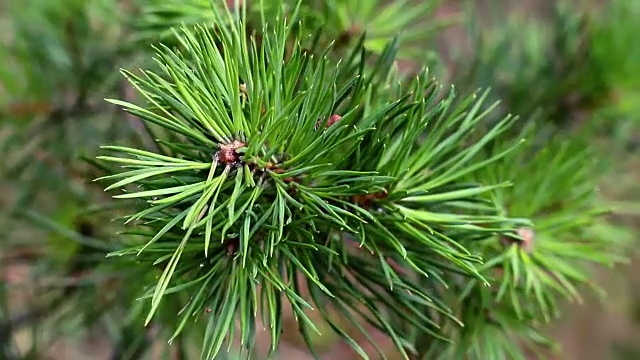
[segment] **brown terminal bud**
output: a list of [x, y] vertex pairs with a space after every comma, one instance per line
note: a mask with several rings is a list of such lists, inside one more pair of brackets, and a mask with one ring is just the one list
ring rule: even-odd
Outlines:
[[533, 253], [533, 249], [535, 238], [535, 231], [530, 228], [517, 228], [516, 233], [522, 240], [517, 240], [506, 237], [502, 237], [501, 240], [504, 246], [509, 246], [513, 244], [517, 244], [523, 251], [529, 254]]
[[518, 228], [517, 233], [522, 239], [520, 243], [521, 248], [527, 253], [532, 253], [534, 244], [535, 237], [535, 233], [533, 229], [529, 228]]
[[360, 35], [362, 31], [362, 27], [359, 24], [355, 23], [339, 35], [335, 42], [337, 46], [343, 46], [347, 45], [355, 38]]
[[[227, 0], [226, 3], [228, 8], [231, 9], [235, 9], [236, 7], [236, 0]], [[238, 6], [240, 9], [243, 5], [243, 0], [237, 0]]]
[[327, 127], [331, 126], [339, 121], [343, 117], [339, 116], [341, 115], [333, 114], [330, 118], [328, 122], [327, 123]]
[[228, 256], [232, 256], [235, 255], [239, 248], [239, 244], [240, 246], [238, 239], [229, 239], [226, 245], [226, 251]]
[[[327, 128], [333, 125], [343, 118], [341, 116], [337, 114], [332, 114], [334, 115], [331, 115], [326, 124], [325, 128]], [[321, 126], [322, 122], [321, 120], [318, 120], [315, 126], [316, 130]]]
[[240, 157], [237, 151], [237, 149], [244, 147], [246, 144], [236, 140], [232, 142], [227, 144], [221, 144], [218, 152], [217, 153], [217, 158], [220, 163], [229, 165], [234, 164], [238, 162]]

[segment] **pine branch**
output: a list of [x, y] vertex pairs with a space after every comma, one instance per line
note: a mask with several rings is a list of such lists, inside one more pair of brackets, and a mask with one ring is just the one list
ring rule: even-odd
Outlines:
[[[599, 71], [608, 48], [605, 21], [596, 26], [581, 14], [555, 12], [552, 25], [526, 31], [515, 21], [489, 39], [478, 38], [481, 51], [458, 81], [463, 91], [445, 88], [426, 69], [409, 76], [397, 62], [408, 59], [432, 63], [425, 46], [446, 22], [428, 20], [440, 2], [385, 1], [144, 1], [131, 18], [135, 41], [120, 43], [128, 35], [110, 4], [77, 2], [69, 12], [52, 3], [45, 7], [15, 6], [43, 26], [32, 28], [16, 24], [18, 45], [1, 52], [11, 70], [0, 72], [16, 102], [7, 108], [10, 119], [28, 119], [26, 127], [13, 120], [0, 129], [4, 153], [22, 151], [14, 170], [54, 183], [54, 209], [29, 210], [42, 193], [24, 177], [5, 228], [20, 226], [14, 220], [25, 219], [45, 231], [45, 242], [2, 237], [4, 250], [18, 243], [37, 250], [34, 270], [48, 281], [37, 288], [44, 301], [27, 313], [45, 331], [55, 326], [55, 337], [101, 325], [113, 342], [113, 358], [137, 358], [149, 351], [149, 339], [169, 340], [176, 356], [186, 358], [191, 345], [201, 346], [202, 358], [214, 358], [239, 347], [240, 358], [254, 355], [259, 325], [267, 329], [270, 358], [277, 352], [288, 308], [313, 356], [314, 335], [326, 326], [361, 357], [386, 357], [375, 338], [382, 333], [404, 359], [448, 359], [525, 358], [524, 351], [553, 349], [555, 345], [539, 328], [559, 315], [559, 302], [580, 299], [584, 288], [596, 288], [589, 272], [594, 265], [612, 266], [624, 260], [622, 241], [590, 229], [605, 211], [598, 201], [590, 145], [566, 130], [549, 141], [549, 127], [521, 128], [544, 120], [565, 121], [575, 91], [592, 100], [610, 90], [614, 72]], [[136, 95], [115, 90], [120, 84], [107, 70], [145, 52], [147, 43], [156, 41], [154, 62], [141, 62], [144, 71], [121, 70]], [[93, 174], [116, 200], [98, 204], [79, 215], [78, 207], [94, 202], [91, 188], [71, 180]], [[74, 163], [78, 150], [96, 143], [104, 144], [97, 159], [90, 150], [84, 157], [95, 172]], [[93, 102], [106, 90], [119, 98], [108, 112]], [[92, 12], [109, 12], [108, 26], [98, 31]], [[0, 339], [20, 326], [0, 323]], [[469, 90], [494, 84], [492, 93]], [[118, 217], [118, 222], [108, 224], [103, 216]], [[555, 56], [540, 57], [545, 48]], [[60, 200], [72, 192], [72, 201]]]
[[[554, 341], [543, 336], [539, 327], [559, 317], [558, 302], [563, 301], [582, 301], [581, 295], [584, 287], [601, 292], [591, 279], [593, 267], [597, 265], [611, 267], [624, 261], [625, 246], [616, 239], [589, 236], [588, 227], [607, 210], [601, 208], [595, 196], [597, 178], [593, 177], [593, 162], [586, 143], [579, 139], [553, 138], [540, 148], [538, 144], [530, 143], [519, 152], [511, 154], [478, 174], [480, 178], [495, 181], [502, 179], [513, 179], [514, 187], [496, 189], [491, 198], [504, 213], [514, 217], [524, 217], [532, 220], [534, 227], [521, 227], [514, 235], [498, 236], [491, 240], [479, 243], [486, 260], [479, 269], [494, 286], [486, 287], [474, 279], [460, 283], [455, 291], [460, 295], [454, 308], [462, 314], [458, 318], [466, 324], [465, 328], [457, 334], [457, 345], [448, 347], [437, 344], [426, 350], [424, 359], [437, 354], [442, 357], [484, 359], [502, 355], [517, 359], [526, 359], [524, 350], [558, 349]], [[532, 136], [538, 130], [530, 126], [523, 134]], [[497, 146], [490, 153], [509, 146], [508, 142]]]
[[[128, 170], [107, 175], [99, 180], [115, 181], [105, 189], [124, 191], [115, 198], [137, 200], [139, 211], [126, 219], [147, 229], [135, 233], [149, 237], [148, 242], [119, 250], [114, 255], [135, 256], [143, 263], [163, 264], [164, 270], [157, 283], [141, 297], [152, 302], [146, 323], [156, 316], [163, 300], [173, 293], [191, 293], [173, 338], [179, 335], [190, 318], [198, 317], [204, 307], [210, 313], [202, 356], [212, 359], [232, 336], [234, 319], [239, 319], [241, 345], [250, 349], [255, 340], [255, 313], [260, 309], [265, 324], [270, 324], [273, 352], [279, 343], [282, 306], [291, 306], [305, 335], [316, 328], [304, 309], [317, 309], [334, 330], [363, 356], [364, 352], [322, 309], [328, 304], [348, 314], [354, 311], [388, 335], [406, 358], [412, 347], [389, 321], [396, 316], [439, 338], [437, 325], [419, 309], [426, 306], [445, 318], [456, 320], [443, 303], [421, 290], [418, 284], [400, 275], [403, 268], [446, 284], [442, 267], [433, 262], [435, 258], [464, 274], [485, 281], [476, 269], [481, 257], [471, 253], [457, 240], [472, 237], [482, 238], [510, 232], [517, 223], [528, 223], [499, 216], [492, 208], [478, 206], [482, 196], [508, 183], [485, 186], [464, 179], [510, 153], [514, 146], [476, 163], [471, 162], [487, 144], [506, 130], [513, 120], [507, 118], [480, 138], [474, 134], [475, 127], [490, 111], [480, 111], [485, 95], [455, 102], [455, 93], [442, 94], [427, 72], [406, 84], [400, 83], [393, 67], [398, 43], [392, 42], [370, 68], [364, 40], [337, 68], [326, 54], [332, 49], [307, 50], [303, 42], [291, 42], [293, 28], [278, 18], [262, 30], [259, 43], [255, 37], [246, 37], [245, 11], [234, 12], [213, 8], [216, 32], [204, 27], [185, 28], [177, 35], [180, 51], [163, 46], [156, 51], [160, 73], [144, 70], [141, 76], [123, 72], [146, 101], [146, 107], [111, 99], [132, 114], [178, 135], [173, 141], [160, 141], [168, 155], [120, 146], [102, 147], [118, 156], [99, 156], [99, 160], [123, 165]], [[347, 239], [353, 239], [364, 249], [355, 252]], [[296, 274], [305, 274], [306, 284], [296, 283]], [[301, 293], [308, 292], [312, 298], [304, 300]]]

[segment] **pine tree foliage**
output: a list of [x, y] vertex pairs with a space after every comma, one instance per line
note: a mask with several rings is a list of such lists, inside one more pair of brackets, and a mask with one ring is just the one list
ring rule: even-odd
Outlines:
[[[471, 138], [475, 126], [486, 113], [478, 110], [484, 99], [471, 97], [451, 109], [455, 94], [449, 92], [440, 97], [439, 86], [425, 73], [406, 85], [398, 83], [392, 68], [395, 50], [392, 42], [372, 69], [364, 69], [367, 58], [362, 45], [337, 67], [323, 54], [330, 49], [309, 52], [299, 42], [288, 52], [285, 47], [292, 27], [276, 20], [274, 29], [264, 28], [260, 43], [244, 36], [246, 25], [240, 12], [219, 12], [214, 8], [216, 18], [231, 17], [213, 33], [204, 28], [180, 31], [180, 52], [161, 47], [156, 56], [164, 74], [147, 71], [141, 76], [124, 72], [148, 103], [144, 106], [112, 100], [129, 112], [168, 131], [176, 140], [159, 142], [160, 153], [118, 146], [103, 147], [119, 156], [100, 156], [100, 160], [123, 164], [128, 169], [100, 178], [113, 181], [107, 188], [124, 190], [116, 198], [139, 199], [139, 211], [126, 220], [143, 223], [148, 241], [118, 250], [117, 255], [135, 255], [139, 262], [163, 265], [163, 273], [143, 297], [150, 298], [149, 323], [164, 299], [172, 293], [189, 292], [192, 297], [182, 314], [177, 334], [192, 316], [202, 316], [202, 308], [211, 309], [207, 326], [204, 352], [208, 358], [216, 355], [233, 332], [234, 320], [239, 317], [241, 343], [250, 349], [255, 339], [255, 313], [259, 308], [272, 333], [272, 349], [278, 347], [282, 306], [291, 306], [306, 337], [315, 327], [303, 310], [331, 305], [338, 309], [360, 311], [358, 304], [366, 304], [369, 323], [389, 333], [400, 351], [408, 347], [402, 335], [389, 325], [388, 316], [403, 318], [437, 337], [433, 321], [415, 309], [419, 304], [435, 309], [441, 316], [452, 317], [445, 304], [420, 289], [416, 282], [403, 278], [390, 262], [446, 285], [446, 267], [486, 282], [475, 267], [481, 258], [463, 247], [459, 240], [509, 232], [521, 220], [508, 219], [481, 205], [480, 195], [508, 183], [485, 184], [465, 181], [465, 177], [511, 152], [512, 146], [475, 164], [469, 161], [509, 126], [509, 118], [478, 139]], [[309, 292], [311, 300], [303, 300], [303, 292]], [[305, 285], [295, 275], [304, 274]]]
[[499, 8], [489, 11], [489, 26], [481, 25], [478, 20], [470, 22], [467, 26], [473, 54], [472, 59], [460, 53], [455, 55], [457, 74], [455, 82], [466, 89], [474, 89], [480, 84], [491, 83], [494, 97], [501, 100], [505, 110], [525, 116], [536, 116], [542, 121], [561, 126], [571, 123], [577, 111], [597, 108], [607, 97], [608, 83], [603, 77], [604, 73], [600, 67], [604, 62], [594, 54], [592, 43], [597, 31], [587, 15], [562, 2], [554, 5], [544, 17], [532, 17], [527, 13], [505, 18], [505, 10]]
[[[111, 41], [119, 35], [119, 30], [115, 25], [118, 12], [112, 2], [100, 1], [90, 5], [85, 1], [69, 1], [65, 8], [49, 2], [30, 0], [32, 6], [8, 5], [15, 19], [11, 28], [17, 39], [6, 49], [6, 71], [1, 74], [2, 82], [15, 98], [7, 98], [6, 115], [10, 121], [2, 125], [7, 137], [1, 146], [4, 152], [19, 150], [15, 155], [7, 159], [2, 168], [4, 175], [18, 177], [38, 166], [38, 162], [29, 161], [34, 158], [41, 161], [48, 156], [63, 163], [74, 158], [78, 150], [93, 149], [100, 140], [86, 134], [109, 134], [98, 127], [96, 123], [81, 120], [95, 113], [104, 112], [101, 127], [107, 126], [112, 114], [105, 112], [104, 102], [95, 102], [88, 92], [110, 87], [117, 78], [113, 73], [113, 65], [110, 61], [124, 50]], [[36, 28], [19, 20], [30, 17], [41, 25]], [[111, 126], [113, 133], [124, 127]], [[86, 33], [94, 36], [80, 37], [78, 33]], [[69, 173], [61, 174], [62, 179], [68, 178]], [[25, 120], [36, 116], [34, 122]], [[72, 146], [60, 146], [72, 142]], [[120, 132], [113, 137], [123, 136]], [[104, 16], [106, 12], [114, 17]]]
[[[105, 254], [115, 250], [111, 245], [113, 235], [121, 228], [109, 225], [112, 214], [97, 214], [95, 208], [104, 207], [105, 198], [101, 188], [86, 181], [96, 176], [92, 167], [80, 159], [79, 155], [93, 156], [101, 143], [131, 138], [135, 130], [133, 123], [123, 122], [121, 114], [103, 101], [104, 94], [122, 91], [116, 63], [129, 61], [131, 49], [121, 43], [120, 38], [126, 32], [121, 23], [122, 8], [114, 1], [74, 0], [59, 2], [26, 0], [2, 4], [3, 15], [9, 14], [0, 49], [0, 146], [3, 156], [0, 166], [0, 180], [3, 191], [0, 215], [0, 271], [3, 277], [0, 283], [0, 358], [15, 359], [22, 355], [40, 358], [49, 346], [61, 338], [86, 334], [86, 330], [110, 321], [120, 323], [135, 300], [135, 294], [125, 296], [132, 290], [119, 287], [122, 279], [135, 279], [146, 273], [143, 268], [128, 268], [112, 262], [104, 263]], [[26, 263], [30, 270], [19, 284], [4, 278]], [[34, 334], [29, 344], [16, 345], [18, 333]], [[29, 301], [14, 302], [14, 294], [31, 293]]]
[[[536, 225], [532, 228], [523, 227], [516, 230], [517, 237], [498, 236], [478, 244], [474, 250], [484, 255], [487, 260], [481, 267], [481, 272], [494, 286], [487, 288], [474, 279], [463, 283], [453, 292], [459, 294], [457, 302], [461, 320], [468, 325], [457, 334], [458, 340], [455, 345], [441, 351], [445, 358], [483, 359], [493, 358], [525, 359], [522, 348], [536, 351], [542, 357], [541, 348], [557, 349], [553, 341], [542, 335], [541, 326], [560, 317], [558, 301], [582, 302], [581, 294], [586, 286], [602, 293], [592, 279], [594, 263], [609, 267], [624, 260], [625, 248], [613, 238], [593, 238], [586, 230], [598, 216], [607, 211], [596, 197], [592, 155], [581, 139], [567, 140], [555, 137], [540, 149], [529, 144], [523, 151], [512, 153], [479, 175], [483, 179], [512, 178], [514, 187], [497, 189], [491, 196], [504, 215], [528, 218]], [[531, 133], [533, 128], [527, 128], [525, 133]], [[433, 347], [431, 351], [441, 350]]]
[[598, 111], [598, 121], [593, 121], [600, 132], [611, 133], [623, 149], [637, 147], [633, 140], [640, 128], [639, 105], [637, 98], [640, 91], [640, 84], [637, 80], [640, 73], [640, 49], [635, 45], [637, 41], [635, 35], [640, 29], [639, 23], [630, 20], [640, 16], [640, 6], [637, 2], [619, 1], [613, 1], [603, 10], [595, 14], [596, 18], [592, 26], [591, 46], [594, 60], [595, 69], [610, 86], [607, 98], [612, 105], [608, 106], [602, 106]]
[[[638, 5], [634, 2], [615, 0], [590, 10], [579, 9], [566, 3], [547, 2], [552, 6], [541, 16], [532, 16], [528, 13], [509, 16], [495, 1], [489, 12], [488, 26], [481, 23], [476, 16], [467, 16], [470, 20], [466, 26], [473, 56], [454, 48], [453, 61], [456, 75], [454, 81], [461, 89], [468, 91], [484, 84], [492, 84], [493, 99], [500, 99], [503, 111], [497, 113], [513, 112], [538, 123], [544, 122], [553, 125], [552, 129], [539, 128], [545, 138], [548, 132], [584, 121], [585, 113], [594, 112], [602, 117], [601, 121], [589, 121], [596, 126], [601, 126], [599, 131], [614, 132], [619, 144], [627, 144], [638, 122], [634, 115], [637, 86], [634, 74], [638, 73], [635, 41], [631, 34], [637, 33], [635, 22], [627, 20], [638, 15]], [[477, 9], [471, 5], [469, 13], [473, 13]]]
[[[582, 220], [556, 213], [532, 235], [525, 234], [531, 225], [527, 219], [551, 203], [544, 197], [563, 193], [562, 182], [554, 182], [558, 192], [545, 187], [546, 177], [533, 189], [522, 187], [522, 194], [538, 194], [526, 207], [503, 211], [501, 197], [509, 195], [496, 190], [508, 186], [509, 172], [491, 179], [475, 175], [513, 152], [514, 143], [493, 153], [485, 151], [512, 122], [508, 117], [479, 136], [473, 131], [490, 110], [480, 111], [484, 96], [454, 102], [454, 93], [441, 93], [427, 72], [407, 83], [399, 83], [391, 68], [395, 53], [393, 43], [382, 53], [376, 64], [368, 70], [364, 43], [333, 70], [324, 50], [309, 50], [299, 42], [287, 50], [291, 27], [276, 19], [273, 31], [265, 25], [259, 44], [254, 37], [247, 38], [243, 13], [212, 9], [217, 31], [183, 29], [177, 38], [181, 51], [161, 48], [156, 55], [163, 74], [148, 71], [142, 76], [124, 73], [147, 101], [146, 107], [113, 100], [129, 112], [176, 135], [179, 140], [159, 142], [160, 153], [115, 146], [104, 147], [120, 156], [101, 156], [101, 160], [123, 164], [129, 169], [101, 178], [114, 181], [106, 190], [123, 189], [118, 198], [147, 200], [137, 203], [141, 210], [126, 219], [143, 223], [147, 230], [135, 233], [149, 238], [147, 242], [129, 246], [115, 254], [136, 256], [139, 261], [163, 265], [163, 273], [147, 292], [151, 307], [146, 321], [153, 319], [164, 298], [183, 291], [191, 294], [175, 334], [180, 332], [190, 317], [201, 316], [203, 307], [210, 310], [203, 351], [207, 358], [217, 355], [233, 333], [234, 320], [240, 318], [240, 342], [251, 351], [256, 326], [253, 314], [259, 310], [271, 330], [272, 351], [278, 347], [282, 306], [291, 306], [307, 339], [314, 325], [304, 310], [329, 305], [341, 311], [363, 312], [356, 304], [365, 304], [367, 322], [388, 334], [400, 351], [416, 352], [403, 330], [394, 326], [389, 318], [401, 318], [435, 338], [441, 337], [427, 307], [441, 318], [458, 322], [448, 303], [418, 285], [426, 278], [436, 286], [449, 287], [457, 272], [472, 278], [460, 292], [491, 289], [484, 272], [499, 263], [505, 278], [493, 300], [508, 298], [515, 319], [525, 315], [518, 292], [537, 298], [536, 314], [548, 319], [553, 313], [552, 290], [575, 296], [574, 282], [585, 282], [586, 278], [564, 262], [574, 257], [608, 263], [616, 261], [594, 251], [591, 245], [581, 250], [543, 239], [553, 236], [554, 228], [578, 224]], [[515, 228], [522, 243], [480, 265], [482, 251], [469, 252], [486, 239], [497, 238], [503, 244]], [[550, 155], [561, 166], [581, 163], [567, 160], [557, 154], [576, 155], [564, 148], [561, 152], [539, 155], [546, 165]], [[528, 249], [531, 235], [536, 237], [535, 257]], [[418, 283], [401, 276], [404, 270], [416, 274]], [[348, 341], [350, 337], [334, 324], [333, 329]], [[475, 353], [498, 348], [491, 348], [476, 346]], [[349, 343], [365, 357], [357, 343]], [[305, 285], [295, 278], [302, 273]], [[284, 304], [276, 294], [284, 293]], [[576, 201], [586, 195], [577, 192]]]
[[[64, 5], [40, 0], [29, 0], [7, 4], [7, 12], [12, 16], [6, 31], [14, 37], [2, 45], [1, 57], [4, 66], [0, 70], [0, 82], [8, 96], [1, 98], [0, 149], [4, 155], [0, 167], [1, 180], [16, 186], [16, 193], [6, 199], [6, 210], [15, 214], [33, 210], [43, 215], [48, 210], [62, 217], [69, 216], [40, 204], [48, 197], [57, 197], [59, 209], [67, 209], [71, 206], [96, 201], [96, 189], [85, 186], [86, 177], [91, 173], [92, 168], [78, 158], [78, 154], [92, 156], [101, 143], [115, 139], [130, 138], [134, 129], [131, 123], [122, 125], [121, 116], [103, 101], [104, 94], [119, 90], [120, 81], [114, 73], [114, 61], [127, 59], [128, 49], [119, 45], [117, 39], [123, 32], [119, 24], [120, 9], [110, 1], [94, 1], [78, 0], [66, 1]], [[3, 228], [8, 229], [3, 235], [10, 239], [16, 218], [12, 217]], [[73, 221], [70, 216], [64, 220], [70, 226]], [[34, 27], [26, 18], [39, 25]]]
[[[73, 0], [70, 14], [48, 1], [41, 23], [51, 25], [50, 38], [39, 38], [30, 27], [22, 27], [17, 38], [30, 39], [13, 65], [24, 64], [25, 87], [9, 89], [21, 99], [44, 78], [53, 82], [33, 100], [48, 99], [66, 85], [76, 101], [60, 98], [60, 121], [41, 120], [53, 128], [37, 136], [69, 134], [32, 147], [47, 150], [62, 164], [80, 170], [83, 178], [100, 176], [93, 184], [70, 184], [63, 172], [53, 217], [37, 206], [41, 198], [25, 187], [7, 224], [18, 215], [48, 233], [48, 244], [24, 240], [25, 248], [43, 247], [33, 274], [34, 281], [56, 273], [64, 280], [41, 288], [31, 314], [41, 328], [55, 329], [57, 336], [72, 336], [97, 327], [107, 330], [115, 359], [143, 359], [154, 341], [164, 341], [181, 358], [225, 358], [240, 347], [243, 356], [262, 357], [255, 348], [257, 333], [264, 328], [270, 337], [270, 357], [275, 355], [282, 340], [284, 314], [290, 309], [312, 354], [316, 336], [325, 325], [364, 358], [386, 358], [385, 348], [371, 354], [335, 317], [347, 318], [375, 347], [372, 330], [384, 332], [404, 359], [525, 359], [525, 351], [556, 348], [541, 327], [559, 317], [560, 302], [581, 300], [584, 289], [598, 289], [591, 276], [594, 265], [612, 266], [623, 260], [624, 246], [618, 238], [595, 236], [590, 227], [607, 209], [599, 200], [590, 141], [568, 131], [549, 138], [545, 121], [558, 122], [568, 117], [557, 100], [578, 89], [596, 99], [607, 90], [611, 73], [594, 80], [591, 71], [603, 62], [598, 56], [576, 57], [576, 49], [592, 48], [583, 30], [589, 28], [590, 39], [606, 36], [607, 26], [587, 28], [587, 17], [558, 16], [555, 28], [543, 37], [514, 42], [505, 35], [495, 48], [492, 41], [478, 42], [479, 54], [464, 77], [455, 79], [461, 91], [437, 82], [433, 76], [439, 69], [408, 75], [398, 67], [397, 60], [410, 59], [432, 65], [432, 53], [425, 49], [443, 23], [428, 20], [440, 2], [380, 1], [141, 1], [125, 27], [113, 2]], [[10, 339], [19, 320], [5, 301], [7, 287], [0, 283], [0, 355], [15, 356]], [[14, 112], [2, 116], [13, 120], [2, 125], [4, 152], [13, 152], [31, 136]], [[144, 49], [152, 42], [155, 58], [140, 61], [143, 71], [121, 70], [137, 96], [123, 96], [113, 64], [132, 69], [132, 55], [152, 58]], [[50, 164], [38, 165], [28, 147], [13, 170], [36, 166], [35, 177], [51, 177]], [[551, 46], [572, 76], [558, 78], [547, 75], [559, 65], [539, 55]], [[50, 59], [58, 59], [55, 73], [28, 73]], [[110, 24], [97, 30], [91, 14], [113, 14]], [[32, 183], [29, 172], [4, 172], [5, 176]], [[80, 45], [69, 43], [71, 29], [86, 35]], [[30, 127], [41, 129], [40, 117], [26, 114]], [[510, 34], [541, 34], [548, 28], [542, 27]], [[130, 30], [132, 41], [119, 45], [117, 39]], [[89, 153], [81, 166], [70, 154]], [[111, 93], [108, 106], [94, 100]], [[30, 353], [35, 357], [41, 344], [34, 340]], [[2, 78], [11, 78], [22, 71], [6, 71]], [[86, 112], [70, 113], [78, 102]], [[104, 200], [103, 187], [116, 199]], [[476, 91], [491, 83], [493, 91]], [[504, 77], [503, 70], [518, 70]]]
[[334, 42], [337, 48], [355, 46], [362, 35], [366, 34], [365, 49], [379, 54], [383, 52], [388, 42], [397, 37], [404, 44], [397, 55], [401, 59], [412, 59], [421, 62], [433, 62], [438, 60], [435, 54], [426, 50], [439, 30], [457, 21], [453, 18], [435, 18], [435, 10], [442, 4], [441, 0], [421, 1], [402, 0], [390, 2], [379, 0], [315, 0], [300, 2], [294, 0], [278, 1], [257, 1], [231, 0], [216, 2], [208, 0], [172, 0], [166, 1], [148, 0], [144, 2], [140, 18], [135, 21], [139, 39], [144, 42], [161, 39], [165, 42], [173, 41], [173, 28], [201, 24], [210, 24], [220, 20], [211, 13], [210, 7], [214, 6], [219, 10], [247, 6], [247, 28], [260, 31], [266, 22], [270, 21], [281, 12], [291, 17], [294, 12], [306, 26], [313, 28], [323, 27], [321, 39]]

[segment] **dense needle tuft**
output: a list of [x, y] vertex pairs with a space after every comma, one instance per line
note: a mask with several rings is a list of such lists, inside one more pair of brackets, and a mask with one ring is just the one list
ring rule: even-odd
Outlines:
[[[593, 265], [612, 266], [622, 261], [634, 234], [616, 225], [594, 189], [605, 170], [615, 168], [616, 187], [622, 185], [617, 158], [627, 158], [637, 106], [638, 49], [640, 1], [612, 0], [586, 12], [564, 1], [556, 11], [545, 7], [544, 20], [481, 5], [464, 16], [469, 36], [438, 34], [441, 27], [449, 23], [450, 4], [435, 0], [214, 0], [58, 1], [24, 0], [2, 2], [1, 22], [11, 36], [2, 36], [0, 80], [0, 176], [5, 193], [1, 200], [0, 273], [8, 273], [0, 282], [0, 359], [48, 358], [52, 344], [101, 329], [113, 359], [157, 358], [160, 352], [182, 359], [263, 358], [275, 357], [280, 343], [300, 334], [312, 353], [327, 339], [351, 346], [358, 357], [451, 360], [524, 360], [555, 347], [542, 330], [559, 316], [564, 301], [582, 302], [586, 288], [598, 290]], [[592, 167], [601, 138], [616, 135], [605, 143], [610, 165]], [[441, 71], [457, 85], [455, 89], [434, 80]], [[28, 303], [14, 303], [25, 289], [34, 294]], [[634, 213], [633, 203], [617, 203], [617, 211]], [[113, 74], [114, 65], [132, 69], [139, 63], [144, 68]], [[429, 71], [407, 65], [437, 65]], [[119, 97], [105, 103], [104, 94]], [[21, 341], [31, 331], [31, 344]], [[268, 355], [261, 344], [270, 343]]]
[[[299, 37], [300, 25], [280, 20], [263, 26], [259, 37], [248, 31], [244, 5], [240, 11], [212, 7], [215, 27], [182, 28], [176, 35], [177, 47], [158, 46], [156, 71], [123, 72], [145, 101], [143, 105], [111, 100], [159, 131], [155, 151], [117, 146], [103, 147], [116, 154], [98, 158], [123, 167], [100, 179], [112, 182], [106, 190], [118, 190], [117, 198], [129, 199], [137, 211], [126, 218], [139, 224], [138, 239], [115, 253], [162, 270], [142, 297], [151, 305], [145, 322], [151, 322], [165, 302], [175, 301], [181, 305], [172, 340], [187, 330], [193, 321], [206, 324], [203, 357], [211, 360], [236, 338], [249, 353], [254, 348], [257, 326], [268, 328], [273, 352], [280, 342], [284, 307], [292, 308], [304, 339], [312, 347], [310, 334], [319, 330], [309, 314], [316, 312], [363, 357], [365, 352], [335, 321], [332, 312], [344, 317], [363, 316], [355, 324], [369, 337], [361, 321], [385, 332], [405, 358], [420, 351], [407, 340], [416, 333], [442, 344], [459, 335], [443, 329], [459, 328], [467, 313], [457, 311], [456, 295], [504, 297], [489, 287], [498, 260], [482, 263], [486, 244], [520, 244], [523, 256], [537, 256], [538, 247], [525, 230], [533, 227], [526, 214], [504, 210], [496, 194], [505, 194], [512, 188], [511, 178], [480, 175], [517, 153], [522, 141], [503, 143], [498, 141], [516, 119], [510, 115], [487, 126], [485, 121], [497, 105], [486, 103], [487, 91], [460, 98], [452, 89], [446, 91], [424, 70], [411, 80], [400, 77], [396, 69], [397, 41], [390, 41], [377, 57], [367, 51], [365, 37], [338, 62], [327, 54], [335, 49], [320, 44], [313, 35]], [[273, 19], [296, 19], [296, 9], [279, 13]], [[503, 263], [503, 276], [513, 276]]]

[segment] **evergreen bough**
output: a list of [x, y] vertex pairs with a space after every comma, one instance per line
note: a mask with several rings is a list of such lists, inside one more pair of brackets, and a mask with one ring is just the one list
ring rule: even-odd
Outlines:
[[[387, 335], [404, 359], [525, 359], [525, 351], [555, 346], [542, 332], [540, 327], [559, 316], [558, 301], [581, 299], [581, 286], [595, 287], [589, 273], [593, 264], [612, 265], [621, 261], [622, 246], [615, 239], [590, 237], [587, 228], [605, 210], [597, 200], [595, 171], [588, 144], [578, 136], [565, 133], [541, 140], [542, 127], [512, 115], [490, 99], [490, 91], [459, 92], [438, 82], [426, 68], [414, 74], [398, 67], [398, 58], [432, 64], [433, 56], [423, 48], [433, 37], [417, 19], [436, 8], [430, 1], [399, 14], [403, 1], [391, 6], [377, 1], [277, 1], [146, 1], [134, 31], [137, 42], [156, 42], [154, 63], [145, 63], [142, 72], [121, 71], [140, 97], [108, 100], [142, 121], [143, 127], [115, 136], [96, 159], [86, 159], [101, 175], [98, 180], [117, 200], [90, 208], [73, 232], [34, 211], [19, 211], [21, 216], [77, 244], [68, 254], [56, 252], [44, 269], [72, 275], [89, 272], [83, 281], [47, 292], [48, 308], [63, 309], [50, 316], [53, 322], [80, 316], [88, 328], [99, 321], [105, 325], [116, 348], [115, 358], [141, 358], [153, 336], [170, 342], [184, 359], [193, 340], [202, 345], [201, 358], [223, 357], [238, 342], [244, 355], [255, 355], [256, 332], [264, 327], [270, 335], [270, 357], [278, 351], [287, 307], [293, 312], [303, 339], [315, 356], [315, 336], [322, 328], [315, 313], [363, 358], [387, 357], [370, 332], [375, 329]], [[377, 354], [370, 353], [335, 316], [346, 318], [376, 348]], [[535, 100], [530, 107], [515, 106], [527, 118], [541, 101]], [[115, 214], [124, 216], [119, 223], [102, 225]], [[410, 29], [394, 39], [396, 28]]]
[[[337, 64], [330, 55], [332, 47], [323, 47], [316, 36], [321, 29], [306, 28], [297, 9], [271, 17], [257, 33], [248, 33], [244, 5], [234, 10], [214, 6], [211, 11], [214, 27], [185, 27], [176, 33], [177, 48], [160, 46], [157, 53], [158, 70], [124, 74], [147, 102], [143, 105], [110, 100], [167, 134], [154, 151], [118, 146], [102, 147], [115, 154], [100, 156], [100, 160], [126, 166], [100, 179], [112, 181], [106, 190], [121, 190], [115, 197], [130, 200], [135, 212], [126, 218], [139, 238], [114, 253], [163, 270], [142, 294], [150, 306], [146, 322], [152, 321], [167, 297], [181, 297], [183, 309], [176, 315], [174, 339], [193, 319], [205, 326], [203, 357], [214, 358], [237, 334], [243, 347], [250, 353], [254, 344], [258, 317], [271, 334], [271, 351], [278, 349], [284, 307], [291, 307], [307, 344], [312, 348], [311, 333], [317, 328], [307, 312], [314, 309], [364, 358], [368, 354], [329, 317], [329, 307], [346, 317], [357, 314], [388, 335], [405, 358], [435, 350], [440, 343], [426, 349], [410, 338], [449, 340], [442, 327], [466, 325], [460, 336], [473, 332], [479, 315], [476, 308], [493, 313], [492, 306], [483, 301], [506, 303], [502, 321], [550, 318], [554, 290], [575, 296], [574, 284], [587, 278], [565, 262], [574, 257], [608, 263], [615, 260], [592, 245], [546, 245], [554, 226], [570, 227], [590, 216], [591, 209], [565, 209], [572, 218], [563, 220], [559, 213], [534, 231], [532, 219], [557, 191], [576, 192], [579, 201], [593, 188], [575, 182], [585, 159], [567, 150], [537, 155], [529, 166], [511, 155], [520, 141], [496, 146], [515, 118], [509, 116], [481, 132], [484, 117], [493, 109], [482, 109], [486, 93], [464, 98], [442, 88], [425, 69], [412, 79], [401, 78], [394, 64], [398, 44], [392, 41], [377, 58], [370, 55], [364, 37]], [[517, 172], [555, 162], [557, 173], [546, 174], [530, 187], [508, 189]], [[464, 348], [481, 358], [501, 340], [473, 335], [472, 343], [485, 338], [486, 345], [450, 345], [459, 354]], [[502, 286], [490, 283], [492, 266], [502, 269]], [[516, 200], [505, 205], [504, 196], [528, 197], [528, 207]], [[531, 309], [521, 301], [535, 302], [543, 316]], [[499, 162], [507, 159], [512, 168], [501, 169]], [[518, 354], [508, 340], [502, 348]], [[457, 290], [460, 301], [448, 301]], [[553, 180], [556, 190], [544, 186]], [[531, 337], [529, 326], [522, 330]]]

